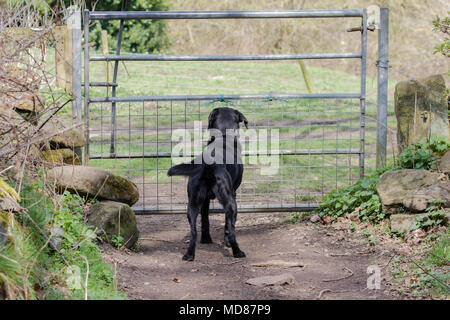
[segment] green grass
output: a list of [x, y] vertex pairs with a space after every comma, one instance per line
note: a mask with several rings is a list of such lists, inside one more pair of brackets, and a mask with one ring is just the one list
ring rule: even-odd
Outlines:
[[[44, 193], [44, 186], [42, 182], [36, 183], [25, 182], [21, 195], [22, 199], [21, 206], [28, 209], [18, 216], [7, 212], [0, 212], [0, 222], [7, 226], [8, 233], [12, 235], [4, 247], [0, 248], [0, 292], [3, 286], [8, 286], [12, 299], [85, 299], [86, 293], [88, 299], [125, 299], [126, 295], [116, 287], [113, 267], [102, 259], [102, 253], [97, 244], [95, 232], [85, 224], [84, 217], [85, 202], [80, 197], [66, 193], [64, 195], [51, 197]], [[87, 288], [84, 286], [87, 278]], [[59, 230], [58, 235], [54, 231]]]
[[[204, 131], [209, 113], [214, 107], [229, 106], [237, 108], [248, 117], [250, 129], [278, 129], [280, 138], [279, 148], [291, 150], [358, 149], [360, 144], [359, 120], [360, 114], [359, 100], [344, 100], [340, 99], [320, 100], [307, 100], [267, 101], [250, 100], [231, 101], [227, 104], [212, 101], [121, 103], [117, 104], [115, 147], [117, 154], [141, 154], [145, 152], [170, 152], [175, 142], [171, 142], [171, 129], [192, 129], [195, 121], [201, 121]], [[201, 94], [274, 93], [308, 93], [298, 63], [294, 62], [129, 62], [119, 64], [117, 96], [129, 96]], [[292, 202], [297, 201], [309, 190], [315, 192], [314, 196], [318, 199], [332, 189], [356, 182], [359, 173], [358, 156], [308, 155], [304, 156], [280, 156], [280, 170], [269, 181], [254, 170], [247, 170], [243, 180], [254, 193], [270, 194], [275, 187], [283, 191]], [[90, 165], [108, 169], [132, 178], [138, 183], [144, 182], [169, 184], [171, 180], [166, 175], [166, 171], [172, 164], [170, 159], [104, 159], [90, 161]], [[359, 75], [318, 67], [307, 67], [315, 93], [357, 93], [360, 89]], [[92, 131], [90, 149], [91, 154], [109, 155], [110, 143], [111, 107], [107, 104], [90, 104], [90, 127]], [[365, 157], [366, 173], [370, 174], [375, 166], [376, 124], [376, 80], [368, 78], [367, 87], [365, 148], [367, 152]], [[106, 81], [106, 70], [104, 62], [90, 62], [90, 81]], [[94, 97], [106, 96], [106, 88], [90, 88], [90, 95]], [[391, 129], [396, 126], [395, 117], [390, 116], [388, 124]], [[393, 115], [393, 106], [390, 100], [389, 111]], [[162, 196], [167, 191], [163, 188], [158, 191]], [[389, 87], [391, 91], [395, 83], [391, 81]], [[388, 160], [392, 157], [388, 149]]]

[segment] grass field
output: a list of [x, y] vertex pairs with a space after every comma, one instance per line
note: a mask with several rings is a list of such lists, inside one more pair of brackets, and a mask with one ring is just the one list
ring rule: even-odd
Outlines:
[[[129, 177], [137, 184], [141, 191], [140, 206], [163, 206], [182, 205], [186, 203], [184, 178], [169, 178], [166, 173], [173, 161], [169, 158], [150, 159], [141, 157], [144, 153], [157, 152], [171, 152], [175, 142], [170, 139], [174, 129], [193, 129], [195, 121], [201, 121], [204, 130], [207, 125], [208, 114], [214, 107], [227, 106], [238, 108], [249, 119], [249, 129], [277, 129], [279, 133], [279, 144], [276, 149], [305, 153], [301, 155], [280, 155], [279, 168], [275, 174], [267, 175], [260, 169], [268, 166], [246, 164], [244, 181], [237, 195], [241, 205], [284, 204], [317, 202], [324, 194], [334, 188], [350, 184], [359, 178], [359, 156], [355, 154], [317, 155], [316, 151], [343, 149], [360, 149], [360, 114], [359, 99], [347, 100], [340, 99], [312, 100], [247, 100], [223, 102], [213, 101], [117, 103], [115, 153], [126, 158], [123, 159], [92, 159], [89, 164], [111, 170]], [[286, 93], [307, 93], [298, 62], [127, 62], [119, 65], [119, 85], [116, 96], [205, 94]], [[321, 67], [308, 67], [315, 93], [358, 93], [360, 89], [360, 76]], [[111, 126], [111, 105], [97, 103], [90, 106], [90, 154], [100, 157], [108, 157], [110, 152]], [[367, 89], [365, 147], [366, 152], [365, 161], [366, 173], [370, 173], [375, 167], [376, 118], [376, 79], [367, 79]], [[90, 81], [106, 81], [106, 65], [102, 62], [91, 62]], [[107, 95], [106, 88], [91, 88], [90, 96], [101, 97]], [[390, 102], [388, 126], [394, 130], [396, 125]], [[249, 142], [243, 144], [244, 153]], [[391, 91], [395, 83], [390, 83]], [[244, 157], [248, 162], [252, 157]], [[246, 134], [241, 129], [241, 136]]]

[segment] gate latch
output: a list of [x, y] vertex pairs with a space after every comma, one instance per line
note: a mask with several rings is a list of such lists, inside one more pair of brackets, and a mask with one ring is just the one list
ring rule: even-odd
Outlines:
[[[372, 32], [379, 28], [380, 24], [380, 10], [379, 6], [373, 5], [372, 5], [367, 8], [367, 24], [366, 26], [367, 30], [372, 31]], [[362, 27], [352, 27], [354, 28], [349, 28], [345, 31], [349, 32], [362, 31]]]

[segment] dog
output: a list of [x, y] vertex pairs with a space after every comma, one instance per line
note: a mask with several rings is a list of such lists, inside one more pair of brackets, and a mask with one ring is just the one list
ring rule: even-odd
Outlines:
[[240, 152], [240, 145], [237, 134], [241, 121], [248, 129], [248, 121], [242, 113], [232, 108], [223, 107], [213, 109], [208, 118], [208, 128], [211, 133], [211, 137], [203, 153], [187, 164], [175, 165], [168, 170], [168, 176], [189, 176], [187, 188], [188, 198], [187, 216], [190, 226], [190, 239], [188, 248], [182, 259], [188, 261], [194, 261], [197, 236], [196, 221], [199, 210], [201, 214], [201, 243], [212, 243], [209, 228], [209, 201], [216, 198], [223, 207], [225, 212], [224, 244], [232, 249], [233, 257], [242, 258], [246, 256], [239, 246], [236, 240], [235, 227], [237, 216], [236, 191], [242, 182], [243, 168]]

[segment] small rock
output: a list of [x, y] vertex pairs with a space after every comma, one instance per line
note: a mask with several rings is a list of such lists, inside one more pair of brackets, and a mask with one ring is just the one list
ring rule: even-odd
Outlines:
[[310, 222], [315, 223], [319, 222], [321, 219], [319, 215], [317, 214], [315, 214], [310, 217]]
[[413, 223], [417, 217], [423, 217], [426, 215], [424, 214], [394, 214], [396, 215], [391, 215], [390, 220], [390, 227], [392, 231], [394, 231], [406, 233], [410, 232], [411, 227]]
[[293, 275], [290, 273], [286, 273], [284, 274], [272, 276], [266, 276], [248, 279], [246, 282], [248, 284], [262, 287], [267, 286], [285, 285], [294, 283], [295, 279]]
[[327, 216], [323, 218], [323, 223], [327, 225], [329, 225], [331, 222], [331, 216]]
[[139, 234], [137, 227], [135, 215], [133, 211], [127, 204], [111, 201], [101, 201], [91, 206], [88, 213], [88, 224], [105, 232], [109, 241], [114, 235], [123, 237], [123, 242], [126, 248], [132, 248], [138, 240]]

